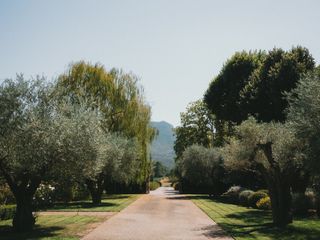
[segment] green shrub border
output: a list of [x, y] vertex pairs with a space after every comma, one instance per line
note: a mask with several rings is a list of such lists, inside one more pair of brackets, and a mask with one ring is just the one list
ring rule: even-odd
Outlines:
[[14, 205], [0, 205], [0, 220], [4, 220], [11, 219], [13, 218], [16, 211], [16, 206]]

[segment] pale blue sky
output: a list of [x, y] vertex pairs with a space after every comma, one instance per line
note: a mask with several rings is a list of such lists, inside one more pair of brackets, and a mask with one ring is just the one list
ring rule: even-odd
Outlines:
[[241, 0], [228, 1], [200, 0], [120, 0], [106, 1], [56, 0], [31, 0], [27, 1], [9, 0], [0, 0], [0, 79], [11, 78], [21, 71], [27, 77], [41, 73], [51, 79], [65, 70], [70, 62], [81, 60], [103, 63], [107, 69], [114, 67], [121, 68], [125, 71], [131, 71], [140, 77], [146, 93], [147, 100], [152, 107], [153, 120], [165, 120], [175, 125], [179, 124], [179, 113], [185, 110], [188, 103], [202, 97], [211, 79], [218, 73], [226, 59], [236, 51], [255, 49], [270, 49], [275, 46], [290, 49], [294, 44], [308, 47], [318, 64], [320, 60], [320, 1], [314, 0], [295, 1], [291, 0]]

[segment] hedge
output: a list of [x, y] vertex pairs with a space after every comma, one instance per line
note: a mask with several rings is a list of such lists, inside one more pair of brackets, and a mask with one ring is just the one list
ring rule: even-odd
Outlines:
[[157, 181], [153, 181], [151, 182], [150, 183], [150, 190], [154, 190], [160, 187], [161, 185], [162, 184]]
[[0, 220], [3, 220], [12, 219], [16, 211], [16, 206], [14, 205], [4, 205], [0, 206]]

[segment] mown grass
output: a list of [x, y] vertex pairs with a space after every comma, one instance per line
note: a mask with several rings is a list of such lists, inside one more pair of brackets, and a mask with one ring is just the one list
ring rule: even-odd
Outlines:
[[293, 224], [288, 225], [286, 229], [282, 230], [272, 227], [272, 220], [270, 211], [266, 211], [253, 209], [231, 204], [222, 203], [216, 200], [213, 200], [206, 196], [202, 195], [189, 195], [190, 199], [212, 219], [222, 227], [227, 232], [237, 240], [247, 240], [252, 239], [271, 240], [275, 239], [280, 240], [320, 240], [320, 220], [315, 217], [298, 218], [294, 220]]
[[87, 230], [91, 228], [93, 224], [101, 222], [105, 219], [105, 217], [93, 216], [85, 216], [75, 215], [71, 216], [59, 215], [52, 216], [41, 216], [37, 217], [36, 225], [33, 231], [26, 233], [14, 233], [12, 229], [12, 220], [6, 220], [0, 221], [0, 240], [22, 240], [26, 239], [49, 240], [72, 240], [79, 239], [85, 234]]
[[94, 204], [90, 201], [92, 200], [80, 201], [76, 201], [68, 203], [56, 203], [52, 206], [47, 208], [41, 209], [39, 210], [44, 211], [84, 211], [89, 212], [87, 211], [94, 212], [119, 212], [130, 204], [137, 199], [140, 195], [136, 194], [119, 194], [117, 195], [105, 195], [102, 200], [101, 204]]
[[67, 203], [57, 203], [50, 207], [40, 210], [45, 211], [60, 211], [59, 215], [44, 216], [42, 215], [37, 217], [35, 229], [32, 232], [21, 234], [14, 233], [12, 229], [12, 219], [0, 221], [0, 240], [21, 240], [25, 239], [54, 240], [72, 240], [79, 239], [87, 230], [91, 228], [93, 224], [101, 222], [106, 219], [106, 217], [98, 216], [91, 216], [75, 215], [71, 216], [63, 215], [63, 212], [119, 212], [137, 199], [141, 195], [135, 194], [119, 194], [117, 195], [106, 195], [104, 196], [101, 204], [92, 204], [90, 200], [82, 201], [78, 201]]

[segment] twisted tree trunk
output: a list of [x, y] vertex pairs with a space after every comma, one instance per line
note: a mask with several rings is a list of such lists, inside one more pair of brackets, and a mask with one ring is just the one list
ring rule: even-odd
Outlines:
[[95, 204], [101, 204], [102, 196], [104, 188], [105, 188], [104, 181], [103, 177], [99, 177], [98, 180], [91, 180], [87, 179], [86, 182], [86, 184], [90, 193], [92, 199], [92, 203]]
[[[41, 177], [37, 176], [31, 176], [27, 173], [23, 173], [16, 176], [11, 176], [9, 170], [5, 168], [0, 160], [0, 172], [4, 177], [12, 192], [16, 200], [16, 211], [13, 220], [13, 227], [16, 232], [27, 232], [32, 230], [35, 224], [35, 218], [32, 212], [32, 200], [35, 193], [41, 182]], [[41, 173], [45, 173], [42, 170]]]
[[273, 221], [274, 225], [280, 228], [282, 228], [291, 223], [292, 223], [293, 219], [292, 212], [292, 200], [290, 188], [289, 184], [287, 184], [285, 178], [284, 180], [279, 176], [281, 178], [277, 178], [277, 180], [273, 181], [268, 181], [268, 185], [271, 202], [272, 214]]
[[14, 230], [17, 232], [25, 232], [30, 231], [33, 229], [35, 222], [35, 217], [33, 216], [32, 209], [32, 196], [27, 195], [23, 192], [17, 194], [16, 196], [16, 212], [12, 221]]
[[267, 183], [271, 201], [273, 223], [276, 227], [283, 228], [289, 224], [293, 222], [292, 209], [291, 184], [292, 176], [293, 173], [290, 169], [282, 170], [278, 163], [273, 159], [272, 145], [271, 141], [264, 144], [258, 144], [259, 148], [263, 150], [265, 157], [266, 155], [267, 160], [270, 165], [269, 169], [261, 167], [262, 172]]

